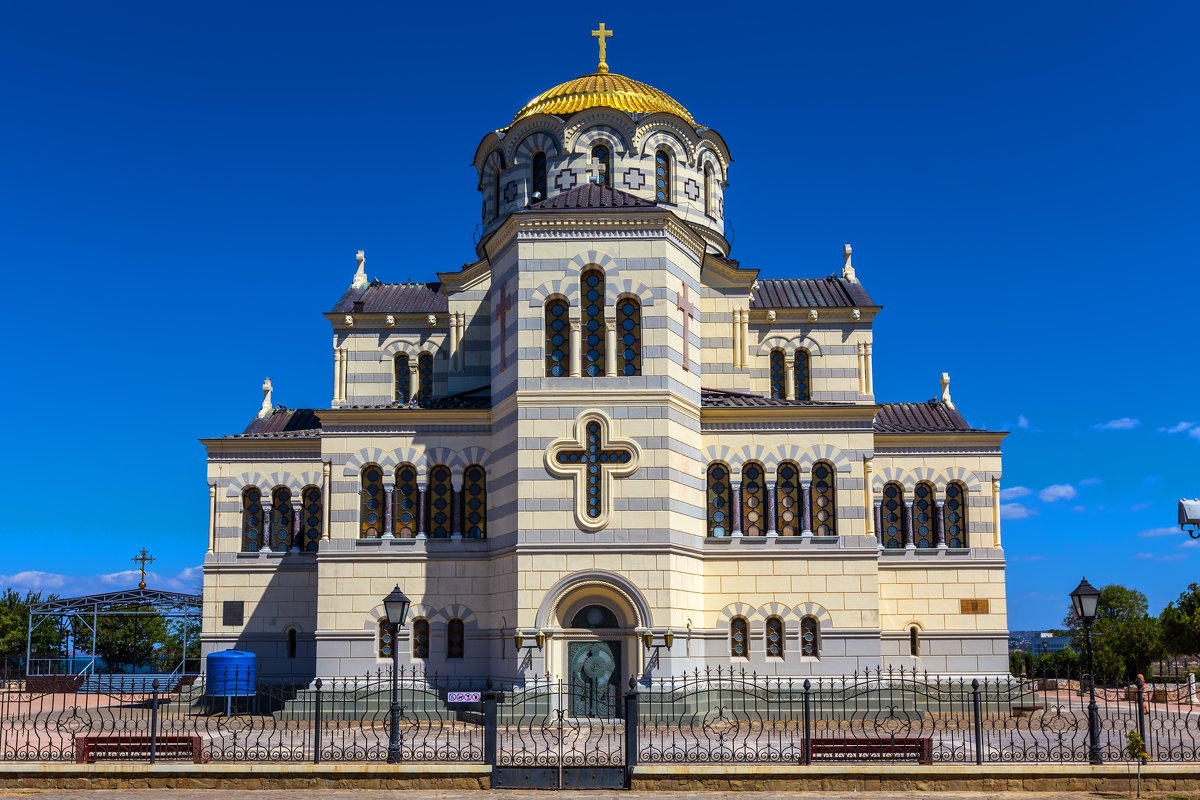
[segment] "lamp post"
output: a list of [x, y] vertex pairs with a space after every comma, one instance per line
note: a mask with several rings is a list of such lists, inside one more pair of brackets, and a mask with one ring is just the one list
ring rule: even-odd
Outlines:
[[401, 754], [399, 733], [398, 672], [399, 665], [398, 650], [398, 631], [405, 621], [411, 602], [397, 584], [392, 591], [383, 601], [385, 615], [392, 628], [392, 659], [390, 721], [390, 731], [387, 763], [392, 764], [401, 763]]
[[1084, 577], [1079, 585], [1070, 595], [1075, 614], [1082, 620], [1085, 630], [1089, 676], [1089, 688], [1090, 698], [1088, 708], [1089, 748], [1089, 761], [1093, 764], [1102, 764], [1103, 760], [1099, 744], [1100, 726], [1095, 694], [1094, 658], [1091, 635], [1091, 626], [1096, 616], [1100, 594], [1099, 590], [1089, 584]]

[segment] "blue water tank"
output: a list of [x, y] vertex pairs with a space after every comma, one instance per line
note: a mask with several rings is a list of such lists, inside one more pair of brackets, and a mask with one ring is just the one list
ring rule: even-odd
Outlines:
[[212, 696], [235, 697], [256, 695], [256, 657], [255, 653], [233, 650], [226, 650], [211, 653], [207, 657], [207, 674], [206, 679], [207, 693]]

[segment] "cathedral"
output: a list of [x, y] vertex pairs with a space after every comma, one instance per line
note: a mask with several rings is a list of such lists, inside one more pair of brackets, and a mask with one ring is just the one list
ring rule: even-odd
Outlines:
[[[608, 71], [603, 24], [596, 72], [559, 84], [529, 101], [504, 127], [485, 134], [474, 156], [483, 220], [473, 262], [407, 284], [370, 281], [359, 250], [353, 281], [325, 315], [332, 329], [332, 399], [326, 408], [276, 407], [268, 380], [261, 408], [242, 433], [204, 440], [211, 509], [204, 572], [203, 651], [253, 651], [261, 676], [300, 678], [359, 675], [399, 662], [471, 681], [548, 676], [610, 684], [719, 666], [774, 676], [818, 676], [894, 666], [956, 676], [1007, 673], [1006, 569], [998, 515], [1002, 433], [972, 428], [951, 399], [946, 373], [935, 402], [880, 402], [874, 382], [872, 324], [880, 308], [856, 272], [847, 244], [841, 262], [812, 269], [813, 276], [766, 279], [731, 257], [724, 221], [731, 153], [724, 139], [662, 90]], [[381, 603], [396, 584], [413, 600], [408, 622], [393, 636]]]

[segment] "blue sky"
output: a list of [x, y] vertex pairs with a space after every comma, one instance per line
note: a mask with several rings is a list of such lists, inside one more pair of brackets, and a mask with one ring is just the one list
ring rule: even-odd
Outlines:
[[[194, 588], [205, 545], [207, 495], [200, 437], [239, 432], [259, 406], [263, 377], [272, 377], [278, 402], [294, 407], [327, 405], [331, 390], [330, 333], [323, 316], [351, 281], [355, 249], [366, 249], [369, 274], [387, 281], [424, 280], [470, 260], [479, 207], [470, 160], [480, 139], [541, 90], [594, 68], [595, 9], [498, 13], [494, 5], [217, 3], [9, 4], [0, 31], [0, 254], [7, 300], [2, 318], [6, 452], [0, 471], [9, 501], [0, 521], [0, 583], [72, 593], [130, 584], [131, 557], [144, 545], [156, 556], [154, 586]], [[840, 267], [842, 243], [853, 243], [859, 278], [885, 309], [876, 324], [876, 384], [880, 401], [925, 400], [937, 394], [939, 372], [951, 372], [953, 398], [973, 425], [1005, 429], [1006, 544], [1011, 628], [1056, 625], [1079, 576], [1140, 587], [1156, 611], [1195, 578], [1200, 549], [1175, 526], [1177, 498], [1200, 494], [1200, 375], [1196, 354], [1198, 219], [1196, 5], [1084, 3], [799, 4], [783, 7], [710, 5], [652, 12], [626, 4], [605, 11], [611, 69], [664, 89], [724, 136], [735, 155], [726, 202], [736, 258], [768, 277], [828, 275]]]

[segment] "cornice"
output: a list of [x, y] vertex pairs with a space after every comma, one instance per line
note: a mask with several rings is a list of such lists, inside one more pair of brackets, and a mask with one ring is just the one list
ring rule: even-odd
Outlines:
[[754, 424], [783, 425], [789, 423], [804, 423], [810, 426], [822, 423], [859, 423], [865, 432], [872, 431], [873, 421], [880, 408], [878, 404], [855, 404], [840, 406], [810, 406], [702, 407], [701, 412], [702, 425], [735, 425], [739, 423]]
[[[784, 308], [777, 307], [755, 308], [750, 309], [750, 322], [769, 326], [773, 329], [795, 325], [797, 329], [808, 331], [818, 328], [809, 317], [811, 311], [817, 311], [822, 324], [832, 321], [850, 323], [866, 326], [870, 324], [881, 310], [883, 306], [848, 306], [844, 307], [804, 306]], [[774, 312], [776, 318], [770, 319], [768, 312]], [[859, 319], [854, 317], [854, 311], [859, 312]]]
[[[441, 330], [446, 324], [445, 312], [396, 313], [378, 312], [351, 312], [324, 312], [323, 316], [331, 323], [331, 327], [336, 331], [360, 332], [372, 334], [378, 334], [382, 332], [399, 333], [420, 333], [431, 330]], [[353, 324], [348, 325], [345, 321], [346, 317], [353, 318]], [[429, 323], [430, 316], [435, 318], [434, 325]], [[390, 318], [392, 323], [387, 323]]]
[[702, 261], [700, 278], [702, 284], [716, 289], [743, 289], [749, 294], [752, 290], [753, 285], [759, 274], [759, 270], [732, 266], [724, 260], [709, 255]]
[[322, 423], [322, 433], [328, 433], [332, 430], [373, 425], [394, 427], [401, 424], [415, 428], [451, 425], [455, 426], [470, 425], [487, 427], [491, 425], [492, 409], [442, 409], [400, 408], [341, 408], [337, 409], [323, 409], [316, 412]]
[[468, 290], [485, 281], [490, 281], [491, 275], [491, 263], [487, 258], [482, 258], [473, 263], [464, 265], [459, 270], [451, 272], [436, 272], [437, 277], [443, 284], [441, 292], [448, 295], [453, 292]]
[[665, 234], [674, 239], [682, 248], [691, 252], [698, 262], [702, 259], [706, 251], [706, 242], [671, 211], [659, 208], [631, 208], [627, 209], [589, 209], [524, 212], [514, 213], [481, 244], [488, 259], [495, 261], [499, 253], [514, 237], [547, 234], [560, 236], [588, 234], [594, 236], [602, 236], [620, 233], [627, 235], [656, 233]]
[[[592, 390], [585, 393], [576, 393], [568, 395], [569, 404], [584, 409], [593, 407], [605, 409], [615, 406], [634, 407], [661, 407], [665, 404], [670, 409], [697, 420], [701, 418], [698, 405], [687, 400], [677, 393], [667, 390], [654, 390], [616, 391], [608, 392]], [[512, 401], [516, 408], [530, 408], [563, 407], [565, 398], [562, 390], [526, 390], [514, 393]], [[501, 405], [493, 409], [499, 417]]]
[[243, 454], [267, 450], [289, 455], [312, 453], [318, 460], [321, 452], [321, 439], [319, 435], [302, 438], [204, 438], [199, 440], [205, 447], [209, 455], [232, 453]]
[[876, 434], [875, 443], [878, 452], [909, 450], [932, 451], [936, 448], [938, 452], [969, 447], [976, 451], [985, 447], [999, 455], [1002, 441], [1009, 432], [979, 431], [954, 431], [952, 432], [915, 432], [911, 433], [881, 432]]

